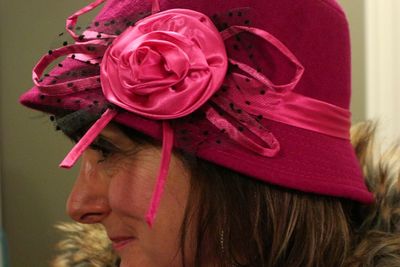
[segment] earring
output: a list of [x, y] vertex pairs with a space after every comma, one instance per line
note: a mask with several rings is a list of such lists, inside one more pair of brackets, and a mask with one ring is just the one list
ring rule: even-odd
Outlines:
[[[220, 245], [221, 253], [223, 254], [225, 253], [224, 242], [224, 232], [223, 228], [220, 232]], [[232, 262], [232, 267], [238, 267], [238, 265]]]
[[223, 228], [220, 232], [220, 243], [221, 253], [224, 254], [224, 232]]

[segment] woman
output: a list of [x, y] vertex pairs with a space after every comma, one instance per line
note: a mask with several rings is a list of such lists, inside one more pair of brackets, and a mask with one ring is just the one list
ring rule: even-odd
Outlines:
[[[22, 104], [54, 114], [51, 118], [64, 133], [77, 143], [60, 165], [69, 169], [82, 155], [81, 170], [69, 198], [67, 208], [72, 219], [85, 224], [102, 224], [120, 260], [120, 266], [341, 266], [349, 263], [360, 239], [357, 230], [362, 228], [364, 217], [361, 211], [378, 203], [365, 184], [361, 168], [350, 142], [350, 64], [348, 26], [342, 10], [334, 1], [291, 0], [251, 1], [241, 0], [217, 3], [206, 1], [108, 1], [93, 22], [81, 32], [76, 25], [78, 17], [100, 5], [105, 0], [98, 0], [67, 18], [67, 30], [76, 42], [48, 52], [35, 67], [33, 73], [35, 87], [21, 98]], [[68, 57], [47, 74], [43, 74], [47, 66], [62, 55]]]

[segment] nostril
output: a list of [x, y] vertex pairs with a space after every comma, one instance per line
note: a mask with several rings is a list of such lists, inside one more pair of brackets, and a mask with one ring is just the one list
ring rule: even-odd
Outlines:
[[67, 203], [67, 214], [74, 220], [81, 223], [91, 224], [92, 223], [97, 223], [103, 220], [111, 211], [109, 206], [107, 202], [101, 198], [87, 199], [89, 198], [82, 198], [78, 199], [70, 197]]
[[79, 218], [79, 220], [80, 222], [85, 223], [96, 223], [100, 222], [105, 215], [104, 213], [87, 213], [83, 215]]

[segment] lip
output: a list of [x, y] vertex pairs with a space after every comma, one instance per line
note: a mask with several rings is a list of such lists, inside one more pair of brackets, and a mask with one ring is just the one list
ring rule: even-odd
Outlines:
[[112, 241], [112, 246], [114, 250], [119, 251], [120, 251], [123, 249], [135, 240], [136, 240], [136, 238], [132, 236], [118, 236], [116, 237], [112, 237], [108, 238]]

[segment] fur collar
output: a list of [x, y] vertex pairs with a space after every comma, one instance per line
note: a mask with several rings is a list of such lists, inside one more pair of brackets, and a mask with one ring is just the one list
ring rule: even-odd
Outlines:
[[56, 247], [60, 254], [55, 257], [50, 266], [55, 267], [116, 267], [119, 265], [117, 256], [112, 249], [111, 243], [106, 234], [102, 225], [98, 224], [92, 225], [88, 225], [76, 223], [63, 223], [56, 226], [56, 228], [63, 232], [65, 239], [59, 242]]

